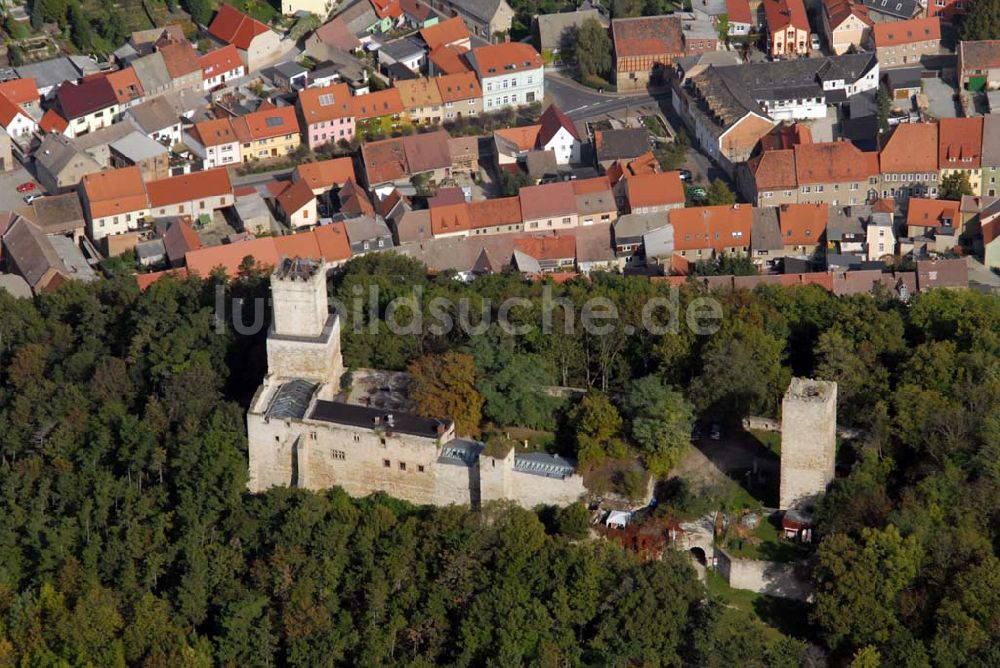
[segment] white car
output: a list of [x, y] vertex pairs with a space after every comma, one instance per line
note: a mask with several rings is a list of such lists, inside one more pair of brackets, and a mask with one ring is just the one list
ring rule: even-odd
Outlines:
[[814, 33], [810, 35], [810, 45], [812, 50], [818, 51], [821, 47], [819, 38], [817, 34]]
[[30, 194], [23, 197], [23, 201], [28, 204], [29, 204], [35, 200], [41, 198], [43, 195], [37, 194]]

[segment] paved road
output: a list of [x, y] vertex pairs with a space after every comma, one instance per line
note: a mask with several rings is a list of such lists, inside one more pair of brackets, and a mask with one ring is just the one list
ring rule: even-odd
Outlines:
[[652, 96], [648, 95], [621, 95], [613, 93], [601, 93], [570, 82], [558, 75], [549, 72], [545, 77], [546, 95], [573, 120], [583, 120], [642, 106], [651, 105], [663, 99], [670, 99], [668, 94]]

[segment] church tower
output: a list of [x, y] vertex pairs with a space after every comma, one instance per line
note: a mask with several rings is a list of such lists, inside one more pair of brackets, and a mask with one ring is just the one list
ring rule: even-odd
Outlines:
[[268, 376], [275, 379], [296, 378], [320, 384], [329, 384], [332, 395], [338, 391], [343, 368], [340, 344], [340, 323], [336, 314], [329, 312], [327, 301], [327, 285], [326, 274], [321, 263], [312, 260], [299, 258], [285, 258], [271, 276], [271, 290], [273, 317], [267, 340]]

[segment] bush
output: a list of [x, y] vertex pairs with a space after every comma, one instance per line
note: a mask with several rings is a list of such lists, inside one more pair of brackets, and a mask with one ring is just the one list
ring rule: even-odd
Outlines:
[[587, 75], [579, 77], [578, 82], [587, 87], [597, 90], [603, 89], [606, 92], [616, 92], [616, 88], [617, 87], [598, 76], [594, 75]]

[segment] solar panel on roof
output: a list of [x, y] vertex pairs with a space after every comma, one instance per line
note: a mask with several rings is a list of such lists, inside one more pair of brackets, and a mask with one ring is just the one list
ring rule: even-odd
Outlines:
[[265, 122], [268, 127], [277, 127], [282, 125], [285, 123], [281, 117], [266, 117]]

